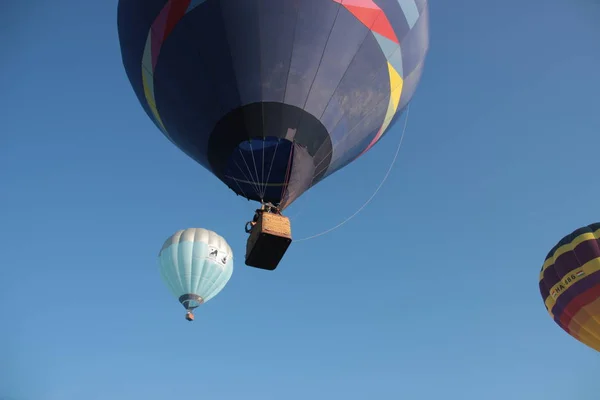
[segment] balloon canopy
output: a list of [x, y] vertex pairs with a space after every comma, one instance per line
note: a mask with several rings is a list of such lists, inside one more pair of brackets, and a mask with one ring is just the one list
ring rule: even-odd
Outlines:
[[600, 352], [600, 222], [576, 230], [562, 239], [548, 254], [542, 268], [540, 275], [539, 288], [547, 310], [556, 323], [569, 334], [583, 343]]
[[233, 271], [233, 252], [223, 237], [214, 232], [199, 228], [192, 228], [179, 231], [166, 240], [158, 256], [161, 275], [165, 283], [172, 293], [189, 312], [216, 296], [225, 286], [231, 278]]
[[166, 137], [184, 152], [214, 174], [236, 193], [249, 199], [270, 202], [284, 208], [319, 181], [350, 163], [377, 143], [411, 100], [421, 76], [429, 42], [427, 0], [119, 0], [118, 26], [122, 57], [128, 78], [144, 110]]

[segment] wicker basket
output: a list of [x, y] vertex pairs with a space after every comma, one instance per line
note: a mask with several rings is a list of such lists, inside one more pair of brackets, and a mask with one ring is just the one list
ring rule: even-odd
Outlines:
[[246, 251], [246, 265], [262, 269], [273, 270], [277, 267], [292, 241], [291, 232], [291, 224], [287, 217], [277, 214], [261, 212], [255, 225], [252, 229], [247, 242]]

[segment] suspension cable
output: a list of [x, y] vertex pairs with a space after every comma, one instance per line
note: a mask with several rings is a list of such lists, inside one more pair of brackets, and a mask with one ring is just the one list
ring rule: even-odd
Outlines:
[[294, 242], [301, 242], [313, 239], [329, 233], [341, 227], [358, 215], [362, 210], [368, 206], [378, 193], [388, 178], [398, 158], [399, 153], [402, 146], [406, 131], [408, 121], [410, 106], [407, 106], [404, 125], [395, 154], [387, 171], [379, 185], [365, 203], [361, 206], [351, 215], [336, 225], [319, 233], [300, 239], [294, 240]]

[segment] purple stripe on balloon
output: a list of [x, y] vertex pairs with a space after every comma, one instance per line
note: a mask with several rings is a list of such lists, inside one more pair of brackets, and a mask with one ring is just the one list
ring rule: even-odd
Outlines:
[[556, 303], [552, 309], [552, 313], [556, 322], [560, 325], [560, 319], [565, 309], [569, 304], [573, 300], [579, 295], [583, 293], [597, 285], [600, 285], [600, 270], [585, 277], [570, 287], [557, 298]]
[[551, 288], [563, 279], [564, 276], [579, 268], [586, 263], [596, 258], [600, 257], [600, 250], [599, 241], [596, 239], [591, 239], [583, 242], [576, 246], [574, 250], [562, 254], [556, 259], [555, 263], [545, 270], [543, 281], [547, 288]]

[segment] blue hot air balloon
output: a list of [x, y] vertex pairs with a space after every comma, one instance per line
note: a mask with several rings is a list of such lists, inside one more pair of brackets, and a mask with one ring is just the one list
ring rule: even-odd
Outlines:
[[143, 109], [166, 138], [223, 182], [238, 195], [260, 202], [281, 217], [279, 225], [287, 227], [280, 238], [267, 230], [259, 219], [254, 238], [250, 235], [245, 264], [267, 269], [274, 269], [291, 241], [291, 231], [281, 212], [310, 188], [350, 163], [373, 147], [393, 125], [413, 97], [421, 77], [429, 44], [429, 17], [427, 0], [118, 0], [118, 31], [123, 63], [131, 85]]
[[233, 271], [233, 253], [230, 247], [223, 237], [214, 232], [199, 228], [192, 228], [178, 231], [166, 240], [159, 254], [160, 271], [164, 281], [172, 293], [187, 310], [186, 317], [190, 322], [194, 320], [193, 310], [214, 297], [222, 290], [231, 278]]
[[394, 123], [413, 96], [421, 76], [429, 43], [429, 19], [427, 0], [120, 0], [118, 6], [118, 27], [122, 58], [129, 81], [146, 113], [169, 140], [241, 196], [285, 208], [312, 186], [347, 165], [376, 144]]

